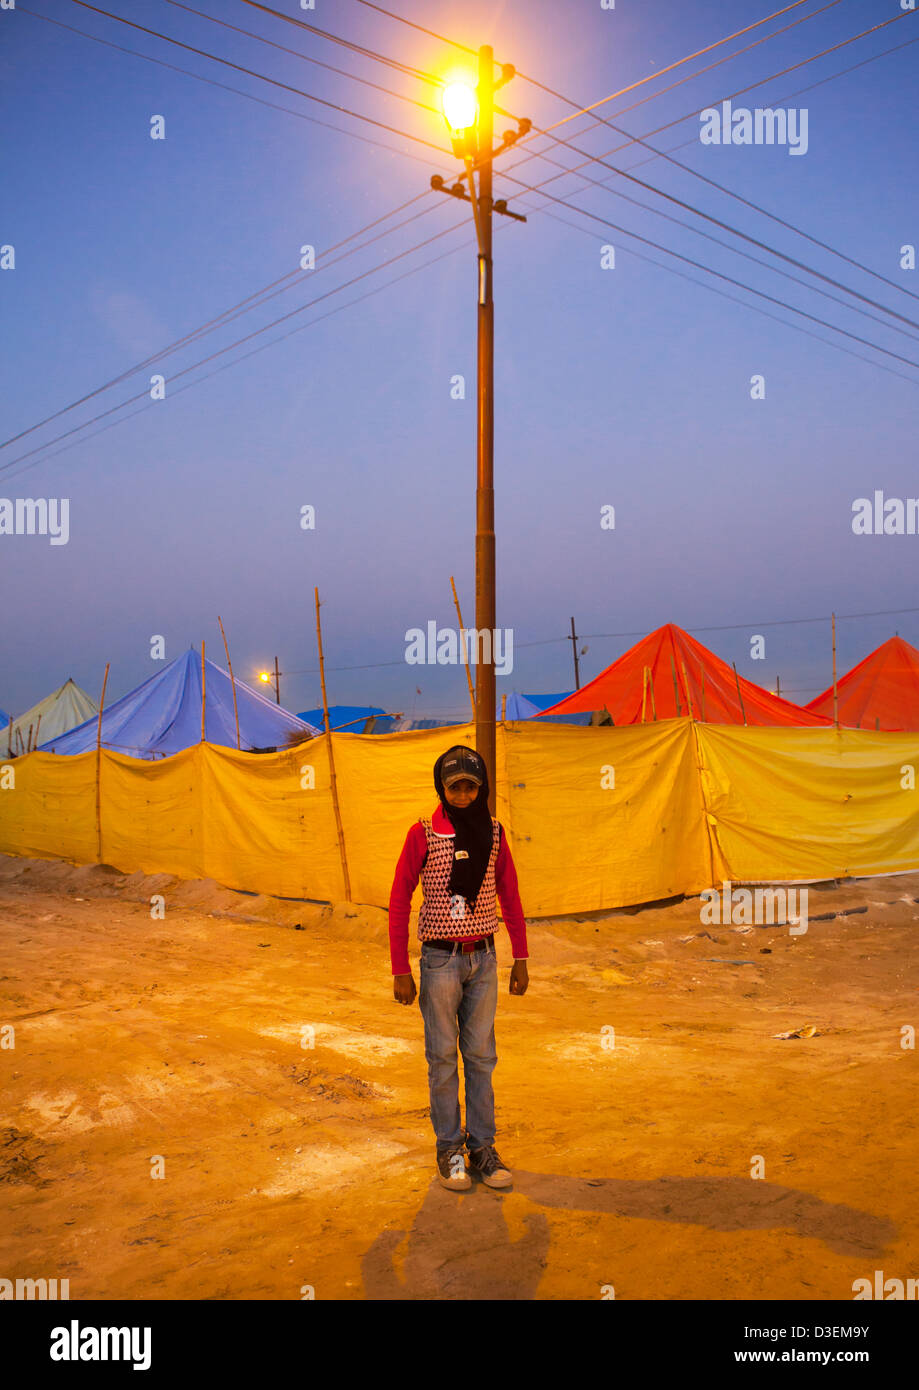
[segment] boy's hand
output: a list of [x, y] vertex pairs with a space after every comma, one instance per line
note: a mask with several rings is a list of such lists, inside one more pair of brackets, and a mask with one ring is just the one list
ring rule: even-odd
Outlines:
[[410, 1005], [414, 1002], [416, 995], [416, 987], [412, 973], [397, 975], [393, 977], [394, 999], [401, 1004]]
[[524, 958], [513, 962], [510, 978], [509, 993], [522, 996], [528, 988], [528, 974], [527, 963]]

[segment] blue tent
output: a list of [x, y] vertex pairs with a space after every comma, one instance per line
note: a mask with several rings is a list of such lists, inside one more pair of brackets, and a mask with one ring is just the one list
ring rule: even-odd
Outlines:
[[376, 718], [374, 726], [369, 732], [373, 734], [385, 734], [415, 730], [457, 726], [462, 721], [452, 720], [441, 720], [430, 718], [414, 718], [386, 715]]
[[0, 727], [6, 728], [10, 721], [10, 716], [0, 708]]
[[[531, 719], [541, 711], [568, 697], [572, 692], [554, 695], [523, 695], [515, 692], [507, 697], [506, 708], [506, 719], [511, 720], [524, 720]], [[588, 725], [590, 721], [590, 713], [550, 716], [539, 722], [548, 723], [553, 722], [583, 725]]]
[[[363, 723], [372, 716], [382, 716], [385, 712], [381, 707], [364, 706], [336, 705], [329, 708], [330, 729], [334, 730], [346, 725], [345, 732], [363, 733]], [[324, 731], [324, 710], [319, 708], [299, 713], [298, 718]]]
[[[103, 711], [101, 737], [102, 747], [140, 759], [172, 755], [201, 741], [202, 675], [200, 654], [190, 649]], [[236, 685], [241, 747], [244, 751], [284, 747], [290, 731], [316, 736], [321, 730], [299, 719], [238, 679]], [[206, 739], [209, 743], [237, 748], [232, 684], [229, 675], [209, 660], [205, 661]], [[41, 745], [41, 751], [72, 755], [96, 748], [98, 720], [95, 716], [71, 730]]]

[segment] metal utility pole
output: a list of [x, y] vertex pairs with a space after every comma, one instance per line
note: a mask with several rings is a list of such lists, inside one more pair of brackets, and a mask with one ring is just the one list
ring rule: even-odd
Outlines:
[[578, 640], [575, 628], [575, 620], [573, 616], [571, 618], [571, 635], [570, 639], [573, 644], [574, 667], [575, 679], [575, 688], [580, 689], [579, 672], [579, 661], [577, 643]]
[[[493, 50], [488, 44], [479, 48], [477, 87], [475, 95], [461, 84], [450, 84], [444, 91], [444, 111], [456, 156], [464, 161], [466, 171], [448, 188], [440, 175], [431, 176], [431, 188], [471, 202], [478, 244], [477, 309], [477, 454], [475, 577], [476, 674], [474, 703], [475, 709], [476, 747], [487, 765], [490, 788], [489, 806], [494, 813], [496, 789], [496, 691], [494, 657], [496, 630], [496, 549], [494, 524], [494, 335], [492, 225], [494, 212], [525, 222], [526, 218], [507, 209], [506, 200], [492, 200], [492, 162], [494, 155], [509, 148], [532, 127], [528, 119], [519, 120], [517, 130], [506, 132], [497, 150], [493, 149], [494, 92], [515, 76], [513, 65], [502, 65], [501, 79], [495, 83]], [[468, 177], [468, 193], [464, 190], [463, 179]], [[476, 170], [479, 176], [478, 191], [475, 182]]]

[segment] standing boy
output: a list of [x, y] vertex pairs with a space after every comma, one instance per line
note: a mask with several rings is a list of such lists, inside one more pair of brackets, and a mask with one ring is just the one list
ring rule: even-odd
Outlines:
[[[408, 958], [408, 929], [412, 896], [420, 877], [423, 893], [417, 933], [421, 941], [420, 1006], [424, 1022], [432, 1124], [435, 1131], [438, 1179], [449, 1190], [466, 1190], [472, 1185], [462, 1156], [467, 1149], [470, 1167], [489, 1187], [508, 1187], [513, 1177], [495, 1150], [495, 1122], [492, 1072], [497, 1061], [494, 1025], [497, 997], [497, 966], [494, 935], [498, 928], [496, 895], [509, 933], [514, 957], [508, 992], [522, 996], [528, 987], [526, 926], [518, 890], [516, 872], [504, 829], [488, 810], [488, 773], [481, 755], [461, 744], [448, 749], [434, 764], [434, 783], [441, 803], [430, 818], [422, 818], [410, 828], [396, 869], [388, 913], [395, 1000], [407, 1006], [414, 1002], [416, 989]], [[457, 1037], [462, 1054], [465, 1083], [466, 1129], [461, 1124], [458, 1088]]]

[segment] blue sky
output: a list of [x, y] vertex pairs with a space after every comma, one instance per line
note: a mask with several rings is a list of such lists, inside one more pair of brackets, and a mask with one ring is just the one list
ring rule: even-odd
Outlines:
[[[165, 635], [168, 658], [201, 641], [222, 662], [221, 614], [237, 676], [248, 678], [279, 655], [283, 702], [295, 711], [319, 704], [313, 587], [320, 586], [330, 700], [445, 716], [468, 710], [464, 670], [404, 663], [406, 629], [454, 623], [450, 575], [472, 623], [475, 455], [475, 239], [469, 207], [427, 190], [431, 173], [452, 174], [454, 159], [186, 51], [66, 0], [19, 0], [1, 15], [3, 244], [15, 246], [15, 269], [2, 272], [2, 439], [28, 428], [297, 268], [300, 246], [315, 245], [319, 269], [291, 277], [292, 288], [0, 451], [2, 496], [70, 498], [70, 542], [60, 547], [38, 536], [0, 536], [4, 632], [0, 706], [18, 713], [71, 675], [97, 697], [107, 660], [113, 699], [153, 673], [150, 638]], [[509, 175], [535, 149], [569, 167], [584, 156], [535, 136], [497, 161], [495, 191], [530, 220], [495, 219], [497, 623], [514, 631], [514, 669], [498, 692], [571, 689], [570, 614], [585, 635], [582, 680], [593, 678], [636, 637], [668, 620], [685, 626], [750, 678], [805, 700], [830, 682], [829, 625], [766, 622], [913, 607], [916, 536], [853, 536], [852, 502], [863, 495], [914, 496], [918, 371], [521, 188]], [[919, 243], [919, 184], [912, 130], [919, 51], [919, 19], [892, 0], [812, 1], [659, 78], [659, 70], [770, 14], [779, 0], [619, 0], [611, 12], [594, 0], [506, 0], [499, 4], [391, 0], [400, 14], [472, 48], [491, 41], [497, 58], [583, 106], [653, 76], [600, 110], [632, 135], [649, 136], [655, 146], [894, 282], [884, 284], [633, 143], [609, 162], [919, 323], [919, 274], [899, 268], [900, 246]], [[547, 192], [919, 363], [919, 329], [864, 318], [847, 295], [595, 164], [583, 171], [611, 190], [565, 174]], [[102, 9], [446, 148], [442, 118], [161, 0], [100, 0]], [[313, 12], [276, 0], [273, 8], [438, 77], [473, 63], [458, 50], [352, 0], [317, 0]], [[194, 9], [433, 106], [436, 88], [235, 0], [199, 0]], [[809, 148], [701, 145], [698, 110], [754, 83], [735, 105], [807, 108]], [[839, 622], [841, 673], [896, 630], [919, 646], [919, 612]], [[498, 97], [507, 110], [546, 128], [572, 109], [518, 75]], [[363, 281], [179, 379], [174, 373], [369, 270]], [[555, 132], [592, 156], [605, 154], [624, 138], [582, 115]], [[426, 195], [366, 235], [395, 230], [325, 269], [321, 254], [420, 193]], [[166, 375], [166, 400], [133, 405], [55, 443], [56, 436], [145, 390], [154, 370]], [[257, 102], [83, 37], [87, 33], [260, 97]], [[688, 230], [691, 225], [801, 279], [798, 285]], [[761, 80], [889, 19], [887, 26], [778, 78]], [[534, 187], [560, 171], [531, 158], [513, 176]], [[705, 73], [698, 70], [808, 14], [815, 16]], [[299, 324], [313, 325], [181, 390]], [[378, 272], [380, 263], [451, 227], [443, 237]], [[621, 200], [611, 189], [665, 211], [685, 228]], [[753, 634], [766, 634], [766, 661], [749, 659]], [[415, 274], [313, 323], [408, 270]], [[316, 507], [316, 530], [300, 530], [300, 508]], [[615, 506], [615, 531], [600, 529], [602, 505]], [[616, 269], [601, 270], [602, 245], [616, 247]], [[752, 375], [765, 376], [765, 400], [751, 400]], [[466, 399], [450, 399], [454, 375], [466, 377]], [[155, 115], [165, 118], [165, 140], [149, 138]]]

